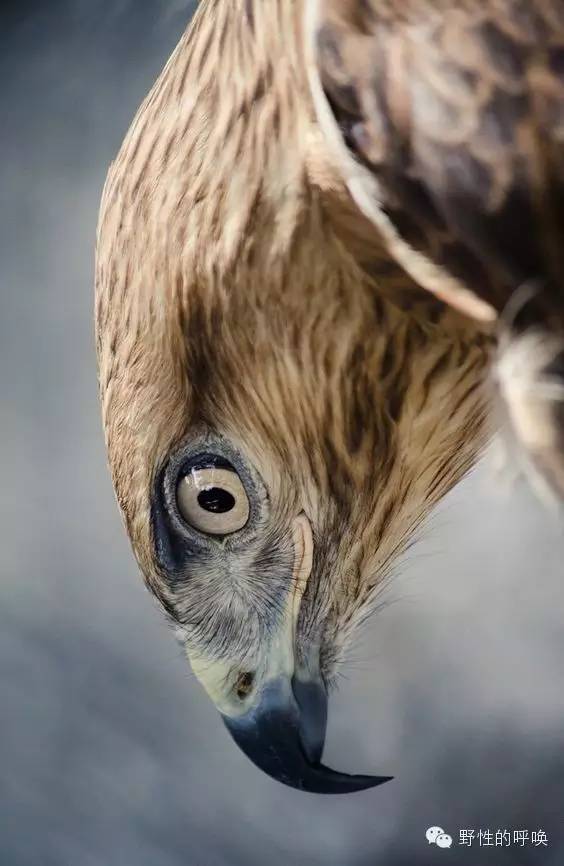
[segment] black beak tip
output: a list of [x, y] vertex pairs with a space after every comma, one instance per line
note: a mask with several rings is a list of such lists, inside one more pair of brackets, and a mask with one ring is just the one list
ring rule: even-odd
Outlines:
[[320, 764], [319, 769], [321, 772], [319, 777], [320, 787], [315, 789], [315, 793], [341, 794], [345, 794], [363, 791], [377, 787], [394, 778], [389, 776], [352, 775], [346, 774], [335, 771]]
[[350, 775], [335, 771], [319, 762], [325, 733], [326, 714], [318, 701], [315, 706], [310, 701], [308, 719], [303, 718], [301, 705], [293, 699], [288, 700], [288, 691], [283, 684], [271, 683], [264, 691], [259, 705], [243, 716], [236, 718], [221, 716], [235, 742], [254, 764], [272, 778], [293, 788], [307, 792], [325, 794], [344, 794], [370, 789], [391, 780], [391, 776]]

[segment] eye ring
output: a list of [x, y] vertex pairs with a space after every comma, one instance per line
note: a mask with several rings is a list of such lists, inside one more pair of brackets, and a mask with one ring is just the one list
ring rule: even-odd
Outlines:
[[177, 506], [181, 517], [189, 526], [207, 535], [220, 536], [230, 535], [244, 528], [250, 517], [250, 503], [244, 486], [238, 474], [233, 467], [222, 465], [199, 466], [195, 465], [179, 477], [176, 493]]
[[[154, 501], [155, 515], [160, 508], [169, 536], [169, 545], [175, 546], [177, 558], [206, 554], [213, 551], [219, 544], [223, 550], [233, 551], [244, 549], [264, 526], [270, 512], [270, 498], [267, 486], [251, 459], [225, 436], [213, 431], [202, 428], [194, 431], [173, 449], [159, 472], [155, 476]], [[240, 529], [229, 534], [212, 534], [198, 529], [186, 520], [179, 507], [178, 488], [180, 480], [194, 469], [202, 470], [215, 467], [226, 469], [236, 474], [243, 485], [249, 505], [249, 516], [246, 524]], [[155, 544], [159, 545], [163, 541], [155, 529]]]

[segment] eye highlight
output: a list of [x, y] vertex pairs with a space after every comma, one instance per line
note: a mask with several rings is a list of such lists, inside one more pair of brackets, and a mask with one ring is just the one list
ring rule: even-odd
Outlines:
[[247, 494], [237, 472], [232, 468], [211, 466], [209, 467], [193, 467], [179, 479], [176, 493], [178, 509], [183, 519], [193, 528], [210, 535], [227, 535], [242, 529], [249, 519], [250, 506]]

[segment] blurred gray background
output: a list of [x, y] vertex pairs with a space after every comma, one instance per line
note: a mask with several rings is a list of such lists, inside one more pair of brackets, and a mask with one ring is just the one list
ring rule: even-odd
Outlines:
[[[161, 0], [54, 0], [3, 6], [0, 15], [0, 426], [0, 866], [285, 866], [290, 863], [335, 866], [413, 866], [439, 863], [498, 864], [564, 864], [564, 535], [561, 520], [542, 509], [523, 486], [504, 484], [485, 463], [441, 505], [418, 545], [400, 565], [386, 597], [390, 603], [370, 621], [353, 649], [340, 692], [333, 698], [326, 758], [343, 770], [394, 773], [395, 781], [371, 792], [324, 799], [286, 789], [258, 772], [231, 743], [215, 710], [189, 672], [178, 647], [138, 577], [113, 498], [105, 461], [97, 402], [92, 321], [93, 248], [98, 205], [105, 173], [136, 109], [183, 31], [194, 4]], [[545, 829], [549, 847], [462, 847], [457, 844], [460, 829]], [[454, 837], [450, 851], [426, 844], [425, 829], [438, 823]]]

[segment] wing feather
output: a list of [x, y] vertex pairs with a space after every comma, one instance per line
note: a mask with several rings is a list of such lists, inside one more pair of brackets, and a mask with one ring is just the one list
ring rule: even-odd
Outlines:
[[377, 219], [389, 229], [391, 251], [423, 285], [440, 294], [442, 289], [468, 290], [500, 312], [517, 287], [530, 282], [549, 287], [553, 306], [554, 291], [563, 307], [564, 235], [564, 3], [553, 0], [482, 0], [478, 3], [447, 0], [318, 0], [314, 32], [316, 62], [320, 85], [350, 158], [351, 191], [361, 206], [377, 212]]

